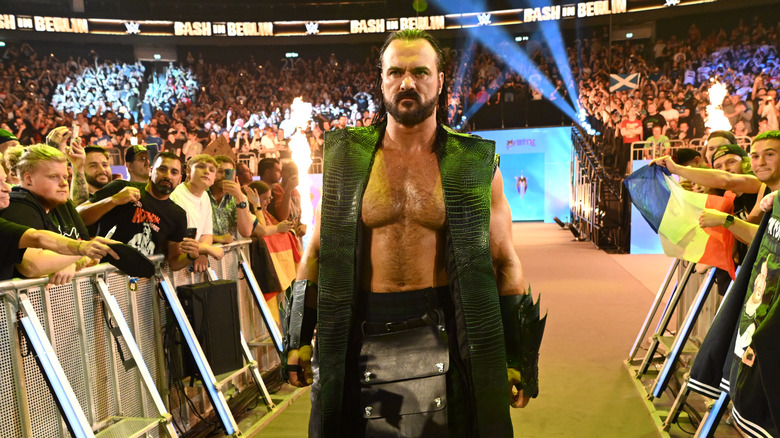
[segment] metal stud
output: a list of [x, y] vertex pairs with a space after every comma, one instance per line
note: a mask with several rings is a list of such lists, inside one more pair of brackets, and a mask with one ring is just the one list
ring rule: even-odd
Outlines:
[[436, 363], [435, 366], [439, 373], [443, 373], [444, 371], [444, 364], [442, 363]]
[[369, 406], [368, 406], [366, 407], [365, 408], [365, 415], [366, 417], [370, 417], [372, 415], [373, 411], [373, 407]]
[[435, 406], [438, 408], [442, 406], [442, 399], [439, 397], [438, 397], [434, 399]]

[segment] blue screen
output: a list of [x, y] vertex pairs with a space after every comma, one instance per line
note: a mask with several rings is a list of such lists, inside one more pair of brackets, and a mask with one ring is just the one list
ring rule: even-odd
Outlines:
[[557, 217], [566, 223], [570, 218], [571, 154], [571, 127], [555, 127], [488, 131], [476, 131], [472, 134], [496, 141], [496, 152], [501, 157], [500, 166], [504, 184], [504, 192], [511, 208], [513, 221], [536, 221], [553, 222], [553, 217]]

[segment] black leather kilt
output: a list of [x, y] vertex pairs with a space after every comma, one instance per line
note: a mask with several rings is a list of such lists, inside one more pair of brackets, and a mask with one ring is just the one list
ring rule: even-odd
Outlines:
[[[368, 293], [365, 297], [365, 315], [360, 328], [361, 339], [356, 368], [347, 366], [353, 371], [346, 377], [345, 402], [345, 436], [366, 437], [446, 437], [466, 434], [465, 428], [455, 427], [449, 419], [465, 417], [459, 373], [456, 364], [450, 361], [451, 335], [446, 328], [444, 311], [439, 303], [448, 292], [445, 288], [393, 293]], [[310, 436], [319, 436], [319, 404], [320, 398], [319, 371], [315, 359], [313, 366], [315, 375], [312, 387], [312, 411], [310, 423]]]

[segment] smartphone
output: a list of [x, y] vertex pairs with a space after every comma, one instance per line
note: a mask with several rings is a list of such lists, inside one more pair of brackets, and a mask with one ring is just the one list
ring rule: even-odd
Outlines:
[[70, 146], [77, 142], [76, 141], [77, 137], [79, 137], [80, 131], [80, 127], [78, 124], [74, 123], [73, 125], [72, 123], [71, 133]]
[[224, 174], [225, 175], [224, 179], [228, 181], [234, 181], [235, 173], [235, 169], [225, 169]]
[[189, 238], [195, 239], [195, 238], [197, 234], [197, 228], [193, 227], [188, 227], [185, 232], [184, 237]]

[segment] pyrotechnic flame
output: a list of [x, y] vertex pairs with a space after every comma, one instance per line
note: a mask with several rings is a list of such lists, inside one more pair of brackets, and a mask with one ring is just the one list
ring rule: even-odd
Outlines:
[[306, 137], [303, 132], [307, 123], [310, 119], [312, 111], [312, 104], [304, 102], [299, 97], [294, 99], [291, 109], [290, 118], [296, 128], [294, 133], [290, 136], [289, 147], [291, 153], [291, 157], [298, 167], [299, 177], [299, 184], [297, 189], [301, 196], [301, 222], [307, 225], [308, 229], [307, 234], [310, 236], [314, 228], [314, 215], [311, 198], [311, 182], [308, 172], [312, 163], [310, 146]]
[[725, 115], [722, 109], [722, 104], [724, 100], [729, 95], [725, 85], [716, 80], [710, 80], [713, 82], [708, 91], [710, 103], [706, 108], [707, 117], [705, 122], [705, 126], [710, 128], [710, 132], [718, 130], [730, 131], [732, 128], [731, 124]]

